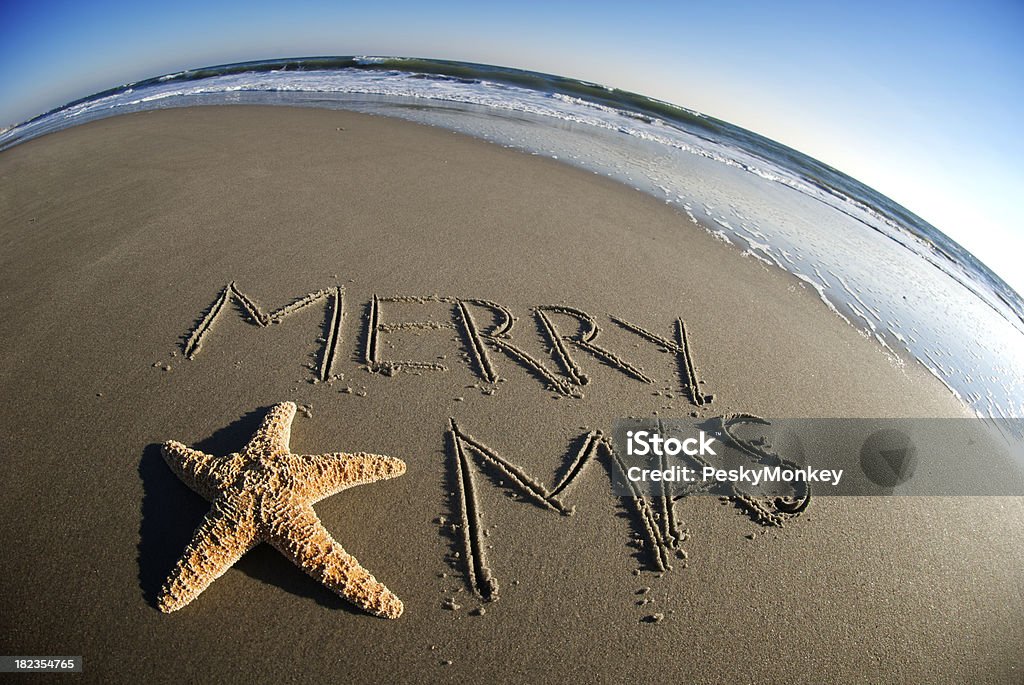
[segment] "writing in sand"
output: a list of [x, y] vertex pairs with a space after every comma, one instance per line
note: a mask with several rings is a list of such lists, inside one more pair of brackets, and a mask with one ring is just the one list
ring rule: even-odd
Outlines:
[[[516, 318], [508, 307], [490, 300], [432, 295], [404, 295], [384, 297], [374, 294], [364, 303], [360, 334], [352, 337], [362, 340], [360, 354], [364, 367], [371, 372], [391, 375], [401, 370], [422, 371], [447, 371], [448, 365], [436, 359], [387, 359], [382, 354], [382, 340], [390, 333], [410, 329], [455, 331], [461, 340], [470, 368], [485, 383], [494, 383], [504, 379], [499, 375], [497, 355], [505, 355], [550, 389], [566, 397], [583, 397], [582, 389], [590, 380], [578, 361], [578, 354], [589, 355], [626, 376], [646, 384], [656, 383], [642, 368], [597, 342], [602, 330], [594, 316], [577, 308], [563, 305], [544, 305], [533, 307], [531, 312], [550, 352], [550, 363], [512, 341]], [[189, 334], [184, 344], [185, 357], [192, 360], [200, 353], [215, 324], [231, 301], [238, 304], [247, 322], [262, 328], [277, 324], [303, 309], [318, 304], [326, 306], [325, 332], [314, 371], [316, 380], [326, 381], [336, 377], [340, 348], [343, 343], [346, 315], [345, 288], [337, 286], [306, 294], [275, 310], [267, 311], [232, 281], [223, 288]], [[682, 392], [694, 406], [709, 404], [714, 397], [702, 392], [683, 319], [678, 317], [673, 324], [674, 339], [667, 338], [614, 315], [607, 315], [609, 320], [641, 341], [676, 355]], [[411, 321], [388, 319], [388, 305], [438, 303], [446, 306], [447, 318]], [[575, 330], [569, 333], [561, 331], [554, 314], [575, 321]]]
[[[491, 384], [504, 381], [502, 359], [559, 396], [583, 399], [583, 388], [592, 382], [579, 360], [589, 357], [617, 371], [623, 377], [648, 385], [656, 382], [643, 367], [600, 339], [602, 329], [596, 317], [580, 309], [562, 304], [533, 306], [529, 311], [544, 342], [540, 354], [513, 338], [517, 320], [509, 307], [488, 299], [437, 295], [369, 295], [361, 304], [363, 314], [356, 325], [346, 325], [348, 313], [344, 286], [338, 285], [305, 294], [276, 309], [267, 311], [233, 281], [223, 287], [183, 341], [185, 357], [193, 360], [209, 342], [214, 325], [236, 304], [244, 320], [260, 329], [281, 323], [298, 312], [318, 304], [324, 308], [323, 334], [313, 367], [314, 382], [330, 381], [342, 375], [339, 362], [345, 339], [353, 340], [356, 354], [366, 371], [389, 376], [401, 371], [419, 373], [449, 370], [446, 358], [386, 358], [387, 337], [403, 331], [451, 333], [461, 346], [466, 365], [482, 382]], [[609, 478], [634, 489], [623, 501], [632, 513], [639, 545], [646, 553], [650, 570], [664, 573], [672, 568], [671, 560], [688, 558], [680, 544], [688, 537], [674, 510], [682, 495], [673, 495], [667, 487], [661, 494], [644, 493], [627, 477], [627, 469], [609, 436], [600, 430], [590, 431], [571, 443], [556, 483], [550, 486], [529, 475], [524, 469], [465, 430], [451, 416], [446, 434], [450, 473], [457, 490], [451, 494], [454, 522], [439, 516], [438, 523], [452, 535], [457, 549], [451, 560], [462, 569], [468, 587], [483, 601], [497, 599], [498, 583], [486, 557], [479, 488], [490, 480], [475, 476], [477, 470], [500, 472], [502, 485], [519, 500], [570, 517], [575, 509], [564, 502], [590, 463], [601, 463]], [[635, 340], [635, 346], [648, 345], [674, 356], [681, 394], [695, 409], [711, 404], [714, 395], [704, 392], [683, 317], [671, 321], [671, 338], [610, 313], [605, 318]], [[741, 483], [729, 483], [718, 492], [763, 525], [779, 526], [803, 512], [811, 497], [806, 485], [791, 497], [764, 498], [744, 491]], [[732, 435], [728, 427], [759, 419], [746, 415], [733, 415], [722, 420], [724, 434], [740, 444], [752, 459], [790, 467], [788, 460], [748, 444]], [[414, 311], [420, 304], [433, 318], [403, 318], [392, 313]]]

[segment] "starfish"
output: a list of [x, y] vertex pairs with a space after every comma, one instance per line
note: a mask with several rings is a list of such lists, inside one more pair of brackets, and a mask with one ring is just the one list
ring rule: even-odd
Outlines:
[[404, 461], [386, 456], [362, 453], [337, 453], [308, 456], [292, 454], [289, 448], [290, 430], [297, 406], [290, 401], [273, 406], [254, 435], [240, 452], [217, 458], [172, 440], [161, 446], [164, 459], [182, 481], [213, 504], [161, 590], [157, 602], [160, 610], [167, 613], [180, 609], [192, 601], [248, 551], [258, 544], [266, 541], [319, 582], [347, 600], [373, 615], [395, 619], [402, 614], [404, 604], [334, 540], [312, 508], [313, 504], [344, 489], [402, 475], [406, 469]]

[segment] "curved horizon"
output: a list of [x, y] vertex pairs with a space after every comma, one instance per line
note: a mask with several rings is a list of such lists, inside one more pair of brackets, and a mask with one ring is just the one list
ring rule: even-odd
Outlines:
[[[494, 71], [495, 78], [501, 79], [503, 74], [515, 73], [537, 76], [568, 84], [572, 83], [617, 95], [642, 109], [642, 101], [663, 105], [677, 112], [667, 112], [662, 109], [655, 113], [661, 116], [686, 116], [691, 123], [704, 119], [738, 130], [763, 141], [792, 152], [860, 185], [897, 206], [910, 221], [909, 228], [915, 223], [922, 224], [949, 241], [950, 245], [939, 245], [941, 253], [952, 262], [968, 261], [968, 269], [983, 270], [1004, 292], [997, 286], [996, 294], [1020, 322], [1024, 323], [1024, 297], [1021, 289], [1016, 288], [972, 252], [937, 227], [875, 188], [851, 175], [807, 153], [751, 130], [681, 104], [657, 99], [640, 93], [554, 74], [493, 64], [440, 59], [407, 55], [354, 55], [318, 55], [275, 57], [209, 65], [151, 76], [132, 82], [112, 86], [53, 108], [0, 131], [0, 137], [73, 107], [138, 88], [160, 83], [201, 80], [214, 74], [239, 73], [272, 71], [274, 66], [289, 65], [317, 68], [316, 62], [327, 62], [318, 68], [347, 68], [374, 69], [373, 60], [394, 61], [417, 66], [419, 72], [433, 64], [455, 67], [475, 67]], [[8, 145], [0, 138], [0, 152], [24, 141], [18, 140]], [[618, 100], [617, 107], [625, 104]], [[908, 228], [908, 221], [901, 224]], [[592, 96], [601, 94], [588, 92]]]
[[236, 63], [272, 55], [341, 54], [414, 54], [465, 62], [502, 65], [610, 85], [667, 102], [677, 102], [799, 150], [866, 183], [956, 240], [1020, 293], [1024, 291], [1024, 272], [1018, 265], [1024, 250], [1024, 208], [1014, 199], [1024, 180], [1024, 140], [1017, 131], [1024, 116], [1024, 44], [1019, 39], [1024, 6], [1005, 0], [938, 6], [916, 0], [896, 6], [880, 2], [825, 6], [805, 0], [779, 5], [685, 6], [674, 3], [648, 3], [642, 12], [625, 12], [609, 3], [549, 6], [531, 4], [474, 6], [461, 2], [426, 5], [398, 0], [385, 8], [304, 0], [285, 6], [268, 2], [205, 4], [184, 0], [172, 12], [110, 0], [82, 5], [61, 0], [7, 6], [0, 53], [7, 68], [0, 73], [0, 121], [13, 124], [108, 87], [208, 64]]
[[[249, 61], [170, 73], [96, 93], [0, 135], [0, 151], [25, 139], [122, 113], [216, 104], [288, 105], [367, 112], [445, 128], [607, 176], [670, 205], [703, 230], [804, 282], [838, 316], [875, 342], [897, 363], [900, 349], [908, 353], [981, 416], [1009, 416], [1020, 412], [1017, 388], [1024, 380], [1013, 374], [999, 381], [1000, 372], [983, 362], [976, 368], [959, 317], [972, 318], [995, 360], [1018, 347], [1024, 328], [1024, 303], [1016, 292], [963, 246], [898, 203], [856, 179], [787, 146], [737, 126], [681, 106], [589, 82], [531, 71], [462, 62], [390, 57], [342, 56]], [[943, 354], [962, 360], [958, 368], [949, 368], [935, 361], [930, 343], [939, 343]], [[767, 211], [787, 220], [751, 221]], [[733, 199], [723, 205], [722, 192]]]

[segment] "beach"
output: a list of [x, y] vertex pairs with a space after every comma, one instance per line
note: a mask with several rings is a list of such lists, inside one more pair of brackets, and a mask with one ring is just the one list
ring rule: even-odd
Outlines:
[[[782, 527], [755, 522], [748, 511], [712, 496], [676, 501], [674, 515], [685, 532], [665, 570], [652, 561], [651, 545], [629, 504], [611, 494], [607, 472], [592, 462], [561, 495], [572, 516], [540, 506], [474, 454], [468, 454], [483, 564], [498, 587], [492, 602], [476, 594], [467, 570], [458, 449], [452, 426], [551, 490], [586, 436], [626, 416], [924, 417], [969, 417], [962, 403], [915, 361], [896, 357], [825, 308], [815, 291], [708, 234], [669, 206], [608, 179], [444, 130], [347, 112], [295, 108], [216, 106], [139, 113], [97, 121], [23, 143], [0, 154], [0, 341], [2, 529], [0, 654], [82, 654], [88, 681], [261, 680], [622, 682], [673, 679], [700, 682], [806, 681], [1013, 682], [1021, 679], [1024, 511], [1020, 498], [818, 497]], [[170, 615], [156, 609], [157, 593], [209, 507], [164, 464], [159, 445], [171, 439], [219, 456], [240, 450], [270, 406], [288, 400], [299, 405], [290, 440], [295, 453], [370, 452], [404, 460], [403, 476], [346, 490], [315, 505], [333, 537], [405, 602], [402, 618], [389, 622], [354, 609], [266, 545], [254, 549], [192, 603]], [[680, 363], [679, 321], [694, 376], [688, 385]]]

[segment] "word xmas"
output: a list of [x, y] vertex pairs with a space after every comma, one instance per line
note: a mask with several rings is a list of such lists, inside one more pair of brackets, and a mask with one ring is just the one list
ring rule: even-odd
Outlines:
[[[402, 368], [445, 371], [448, 367], [437, 361], [382, 358], [382, 340], [388, 333], [408, 329], [450, 329], [459, 335], [473, 371], [483, 381], [493, 383], [499, 381], [498, 356], [503, 355], [524, 368], [551, 389], [564, 396], [581, 397], [580, 388], [589, 382], [576, 356], [581, 353], [592, 357], [627, 376], [644, 383], [656, 382], [640, 368], [597, 342], [601, 331], [595, 318], [582, 310], [562, 305], [536, 306], [530, 311], [547, 344], [553, 367], [511, 340], [516, 318], [507, 307], [489, 300], [438, 296], [403, 296], [381, 297], [374, 294], [364, 307], [361, 357], [368, 371], [390, 375]], [[213, 326], [231, 300], [237, 303], [247, 321], [261, 328], [280, 323], [300, 310], [318, 304], [325, 306], [325, 333], [315, 372], [318, 380], [333, 378], [347, 318], [343, 286], [337, 286], [307, 294], [278, 309], [267, 312], [232, 281], [225, 286], [188, 336], [184, 346], [185, 357], [192, 359], [200, 352]], [[693, 405], [700, 406], [711, 402], [713, 395], [702, 393], [684, 321], [679, 317], [675, 320], [674, 340], [659, 335], [621, 318], [608, 315], [613, 323], [641, 339], [676, 356], [682, 390]], [[420, 321], [395, 321], [388, 318], [388, 306], [396, 303], [417, 304], [440, 303], [448, 306], [448, 318], [444, 320]], [[568, 333], [559, 330], [555, 314], [575, 320], [575, 331]]]
[[[503, 488], [524, 502], [558, 514], [572, 516], [576, 508], [565, 501], [590, 464], [599, 462], [616, 488], [625, 494], [620, 501], [631, 513], [638, 546], [647, 558], [650, 570], [662, 573], [672, 570], [671, 557], [688, 558], [681, 545], [689, 533], [680, 527], [675, 506], [686, 494], [674, 494], [667, 482], [641, 489], [608, 435], [599, 430], [591, 431], [575, 440], [576, 450], [570, 449], [560, 474], [553, 485], [546, 484], [461, 427], [454, 418], [450, 418], [447, 434], [450, 474], [456, 486], [451, 507], [458, 518], [450, 524], [457, 550], [452, 561], [464, 571], [468, 587], [481, 599], [489, 601], [497, 598], [498, 584], [486, 554], [484, 517], [478, 492], [485, 485]], [[764, 496], [749, 492], [741, 481], [707, 480], [691, 492], [703, 491], [726, 498], [761, 525], [782, 527], [789, 520], [802, 514], [811, 499], [810, 487], [806, 481], [795, 482], [791, 496]], [[744, 439], [736, 434], [735, 429], [744, 426], [769, 425], [765, 420], [752, 415], [732, 414], [712, 421], [716, 426], [715, 434], [746, 457], [752, 465], [777, 469], [796, 469], [796, 463], [768, 450], [758, 442]], [[703, 469], [717, 470], [696, 449], [695, 464]], [[474, 471], [491, 474], [492, 478], [478, 478]]]

